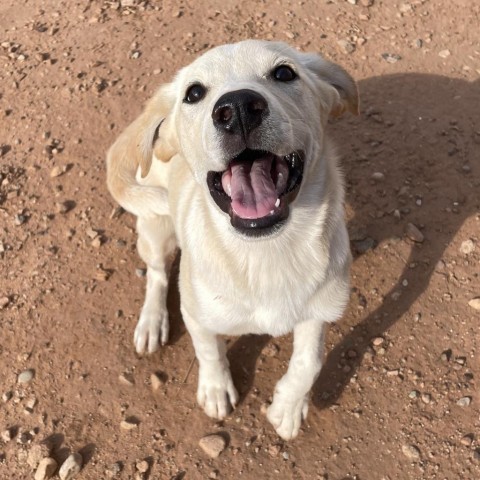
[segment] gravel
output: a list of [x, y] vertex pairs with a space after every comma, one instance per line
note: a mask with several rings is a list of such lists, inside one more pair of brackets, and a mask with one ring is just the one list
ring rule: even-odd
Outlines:
[[223, 451], [226, 447], [226, 441], [224, 437], [220, 435], [216, 434], [212, 434], [201, 438], [199, 442], [199, 445], [202, 449], [209, 457], [213, 458], [217, 458]]
[[480, 297], [476, 297], [472, 299], [468, 302], [468, 304], [469, 306], [476, 310], [480, 310]]
[[34, 377], [35, 373], [33, 369], [29, 369], [22, 372], [18, 375], [17, 382], [20, 383], [27, 383], [31, 381]]
[[461, 407], [468, 407], [471, 403], [472, 397], [468, 396], [464, 396], [457, 401], [456, 404]]
[[415, 225], [411, 223], [408, 223], [406, 227], [405, 233], [409, 239], [417, 243], [422, 243], [424, 240], [424, 236], [422, 232]]
[[59, 473], [59, 477], [63, 480], [71, 480], [76, 477], [81, 470], [83, 462], [82, 456], [78, 453], [73, 453], [67, 458], [60, 468]]
[[419, 460], [420, 458], [420, 451], [418, 447], [414, 445], [403, 445], [402, 448], [402, 452], [405, 456], [411, 460]]
[[53, 477], [54, 474], [57, 469], [57, 462], [52, 458], [47, 457], [42, 459], [39, 463], [38, 467], [35, 473], [34, 480], [45, 480]]

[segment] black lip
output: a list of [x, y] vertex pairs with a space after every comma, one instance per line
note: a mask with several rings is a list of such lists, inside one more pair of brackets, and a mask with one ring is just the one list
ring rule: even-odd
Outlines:
[[[275, 213], [258, 219], [245, 219], [238, 216], [232, 211], [231, 204], [231, 199], [223, 189], [221, 181], [223, 172], [211, 171], [207, 172], [207, 184], [210, 194], [217, 205], [222, 211], [230, 216], [231, 225], [241, 233], [251, 237], [258, 237], [270, 235], [279, 230], [285, 223], [289, 216], [289, 205], [296, 197], [303, 178], [304, 160], [304, 153], [301, 151], [295, 151], [284, 157], [288, 164], [289, 168], [289, 177], [287, 186], [285, 190], [280, 196], [280, 204]], [[256, 150], [246, 149], [229, 162], [237, 161], [254, 160], [263, 156], [268, 152], [261, 150]]]

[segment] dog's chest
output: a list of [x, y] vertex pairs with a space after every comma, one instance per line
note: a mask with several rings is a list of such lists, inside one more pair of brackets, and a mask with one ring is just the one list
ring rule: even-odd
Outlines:
[[306, 272], [302, 273], [288, 267], [288, 263], [284, 263], [282, 268], [271, 268], [263, 264], [253, 265], [248, 269], [241, 269], [232, 265], [230, 269], [219, 271], [212, 269], [195, 272], [193, 286], [196, 298], [200, 299], [200, 321], [209, 329], [221, 334], [236, 335], [251, 333], [279, 336], [290, 332], [298, 322], [304, 320], [307, 304], [318, 288], [319, 282]]

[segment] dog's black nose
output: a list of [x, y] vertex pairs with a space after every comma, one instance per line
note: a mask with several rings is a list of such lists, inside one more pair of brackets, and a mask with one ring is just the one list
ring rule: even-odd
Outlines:
[[217, 129], [233, 134], [238, 134], [242, 135], [246, 138], [250, 132], [259, 126], [268, 114], [268, 106], [267, 102], [263, 96], [249, 89], [243, 89], [224, 94], [217, 101], [213, 109], [212, 116], [214, 124]]

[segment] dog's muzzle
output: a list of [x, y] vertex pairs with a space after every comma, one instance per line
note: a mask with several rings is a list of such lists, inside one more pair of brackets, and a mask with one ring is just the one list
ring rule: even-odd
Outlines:
[[296, 198], [303, 177], [304, 159], [304, 151], [295, 151], [285, 156], [278, 156], [271, 152], [260, 150], [246, 149], [230, 161], [227, 169], [222, 172], [209, 171], [207, 175], [207, 183], [211, 196], [220, 209], [230, 216], [232, 226], [244, 234], [251, 236], [259, 236], [270, 235], [279, 229], [289, 216], [289, 205]]

